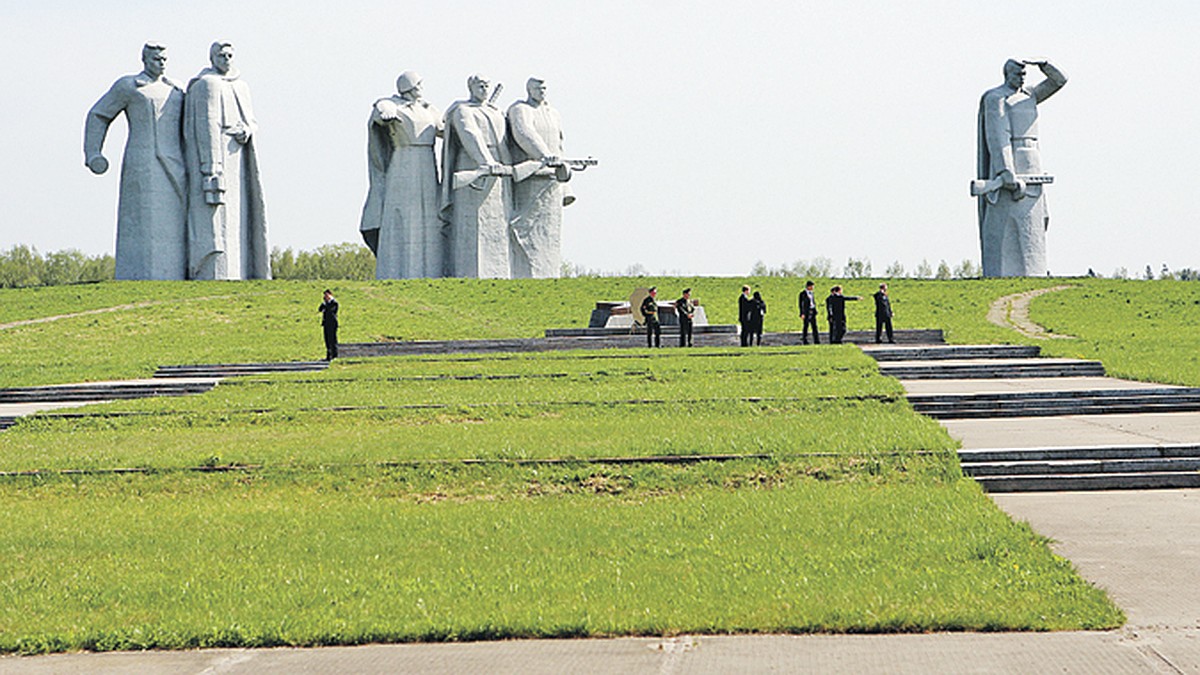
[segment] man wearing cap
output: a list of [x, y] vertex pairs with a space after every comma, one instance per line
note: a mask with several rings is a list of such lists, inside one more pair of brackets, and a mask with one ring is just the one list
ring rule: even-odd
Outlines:
[[[1063, 73], [1048, 62], [1028, 62], [1009, 59], [1004, 66], [1005, 83], [984, 93], [980, 102], [978, 118], [978, 154], [977, 177], [985, 180], [1001, 178], [1004, 187], [978, 196], [980, 238], [984, 277], [1013, 276], [1044, 276], [1046, 272], [1045, 234], [1050, 218], [1041, 184], [1025, 184], [1019, 176], [1042, 175], [1037, 125], [1038, 105], [1057, 92], [1068, 80]], [[1036, 65], [1047, 78], [1030, 89], [1025, 86], [1025, 65]]]
[[361, 220], [360, 230], [367, 245], [376, 256], [376, 279], [432, 278], [446, 276], [446, 243], [439, 214], [439, 188], [434, 147], [435, 139], [442, 134], [443, 124], [440, 111], [422, 98], [422, 78], [414, 71], [404, 71], [397, 80], [397, 94], [377, 101], [373, 106], [368, 127], [368, 157], [369, 189]]
[[690, 288], [685, 288], [682, 292], [681, 297], [675, 302], [676, 314], [678, 318], [680, 334], [679, 337], [680, 347], [689, 347], [693, 346], [693, 342], [692, 338], [695, 307], [690, 298]]
[[753, 308], [753, 300], [750, 293], [751, 289], [749, 285], [743, 285], [741, 294], [738, 300], [739, 310], [740, 344], [744, 347], [749, 346], [751, 337], [751, 315]]
[[647, 332], [647, 337], [648, 347], [661, 347], [661, 327], [658, 318], [658, 312], [656, 296], [656, 287], [653, 286], [648, 289], [649, 294], [642, 302], [640, 308], [640, 312], [643, 317]]

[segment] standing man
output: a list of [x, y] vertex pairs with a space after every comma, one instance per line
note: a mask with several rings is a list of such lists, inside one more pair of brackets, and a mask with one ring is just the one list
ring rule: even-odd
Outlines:
[[826, 300], [827, 318], [830, 329], [830, 344], [841, 344], [847, 329], [847, 321], [845, 311], [845, 302], [850, 301], [857, 301], [862, 299], [858, 296], [843, 296], [841, 285], [836, 285], [831, 288], [831, 293]]
[[337, 336], [338, 326], [338, 312], [339, 306], [330, 289], [324, 289], [323, 301], [318, 310], [322, 315], [322, 322], [326, 352], [325, 361], [330, 361], [338, 357], [338, 340]]
[[[1037, 106], [1062, 88], [1068, 80], [1063, 73], [1046, 61], [1029, 62], [1010, 59], [1004, 66], [1005, 83], [984, 93], [980, 102], [978, 118], [978, 152], [977, 177], [983, 180], [1000, 179], [1002, 187], [978, 195], [980, 237], [984, 277], [1019, 276], [1046, 276], [1045, 234], [1050, 216], [1041, 184], [1026, 179], [1044, 177], [1040, 161], [1037, 124], [1038, 113]], [[1032, 88], [1025, 87], [1025, 65], [1036, 65], [1047, 78]]]
[[185, 280], [187, 270], [186, 247], [187, 189], [183, 143], [184, 91], [179, 85], [164, 75], [167, 61], [166, 48], [160, 44], [146, 43], [141, 52], [143, 70], [138, 74], [121, 77], [89, 111], [85, 123], [84, 146], [85, 164], [95, 175], [106, 173], [109, 163], [101, 152], [110, 124], [123, 112], [128, 122], [128, 135], [122, 161], [116, 234], [115, 278], [119, 280]]
[[532, 160], [542, 162], [542, 168], [527, 176], [515, 175], [513, 188], [514, 214], [511, 224], [511, 270], [513, 278], [557, 278], [561, 272], [561, 241], [563, 208], [576, 200], [565, 185], [571, 175], [569, 167], [560, 164], [556, 169], [548, 166], [561, 160], [563, 134], [560, 114], [546, 100], [546, 86], [544, 80], [531, 76], [526, 85], [528, 99], [511, 104], [507, 111], [508, 137], [513, 165]]
[[676, 313], [678, 318], [680, 334], [679, 339], [680, 343], [680, 347], [689, 347], [693, 346], [693, 325], [695, 308], [690, 299], [690, 288], [683, 289], [681, 297], [675, 302]]
[[469, 99], [455, 102], [446, 112], [444, 125], [445, 135], [442, 147], [442, 182], [441, 219], [449, 225], [451, 276], [474, 278], [510, 278], [510, 221], [512, 213], [512, 167], [506, 139], [506, 119], [489, 98], [490, 81], [476, 73], [468, 78]]
[[751, 334], [750, 328], [751, 324], [751, 313], [753, 306], [753, 302], [750, 292], [750, 285], [743, 285], [741, 294], [738, 301], [739, 307], [740, 343], [742, 347], [749, 346], [750, 342]]
[[888, 343], [894, 344], [892, 319], [893, 313], [890, 304], [890, 300], [888, 294], [888, 287], [886, 283], [881, 283], [878, 291], [873, 294], [875, 305], [875, 318], [876, 322], [875, 335], [875, 343], [880, 344], [883, 330], [885, 327]]
[[811, 325], [813, 336], [813, 344], [819, 344], [819, 332], [817, 322], [817, 307], [815, 303], [814, 288], [814, 282], [810, 280], [806, 282], [805, 289], [800, 293], [799, 300], [799, 310], [803, 323], [802, 332], [803, 340], [803, 344], [808, 344], [808, 330]]
[[210, 67], [202, 70], [188, 85], [184, 121], [184, 132], [189, 174], [188, 252], [189, 278], [209, 280], [270, 279], [270, 252], [267, 244], [265, 211], [254, 140], [257, 133], [257, 123], [252, 109], [249, 87], [232, 64], [234, 50], [230, 43], [216, 42], [210, 48]]
[[656, 296], [656, 287], [653, 286], [649, 288], [649, 294], [641, 303], [640, 311], [643, 317], [647, 332], [647, 337], [648, 347], [661, 347], [661, 327], [658, 318], [658, 310]]

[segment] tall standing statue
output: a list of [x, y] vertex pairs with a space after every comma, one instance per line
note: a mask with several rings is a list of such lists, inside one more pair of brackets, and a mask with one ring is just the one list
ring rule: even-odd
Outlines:
[[511, 185], [511, 161], [505, 139], [505, 117], [493, 104], [500, 87], [488, 98], [489, 81], [481, 75], [473, 75], [468, 79], [469, 99], [456, 102], [446, 111], [442, 169], [442, 217], [450, 227], [450, 263], [452, 277], [509, 278], [509, 222], [512, 210]]
[[[1017, 276], [1043, 276], [1047, 273], [1045, 235], [1050, 217], [1042, 187], [1053, 179], [1042, 171], [1037, 131], [1038, 105], [1058, 91], [1068, 80], [1063, 73], [1046, 61], [1030, 62], [1010, 60], [1004, 64], [1005, 84], [983, 93], [978, 118], [978, 180], [973, 183], [971, 192], [979, 198], [979, 223], [984, 277]], [[1026, 65], [1036, 65], [1047, 78], [1032, 88], [1024, 87]]]
[[[560, 163], [563, 136], [560, 114], [546, 100], [546, 86], [544, 80], [534, 77], [527, 81], [528, 99], [513, 103], [507, 111], [509, 142], [514, 164], [532, 161], [540, 161], [545, 167], [528, 176], [516, 175], [514, 186], [514, 214], [511, 225], [512, 232], [511, 273], [514, 278], [557, 278], [561, 271], [561, 240], [563, 207], [576, 201], [565, 185], [570, 176], [570, 167]], [[556, 163], [558, 168], [548, 168]]]
[[116, 240], [116, 279], [141, 279], [174, 280], [186, 278], [186, 226], [187, 200], [182, 128], [184, 97], [182, 88], [164, 75], [167, 60], [166, 47], [148, 42], [142, 49], [143, 72], [121, 77], [89, 111], [85, 124], [84, 145], [85, 163], [94, 174], [104, 174], [109, 164], [102, 152], [109, 126], [120, 113], [125, 113], [129, 131], [122, 161]]
[[211, 67], [203, 69], [188, 85], [184, 118], [185, 142], [189, 172], [188, 254], [190, 279], [270, 279], [269, 250], [267, 246], [265, 212], [254, 142], [257, 126], [251, 104], [249, 87], [232, 66], [234, 51], [231, 44], [218, 42], [210, 47]]
[[421, 98], [421, 77], [412, 71], [405, 71], [397, 80], [398, 94], [376, 102], [371, 113], [368, 132], [368, 157], [369, 189], [362, 216], [360, 230], [367, 245], [376, 256], [376, 275], [377, 279], [439, 277], [446, 276], [446, 240], [439, 214], [439, 189], [434, 144], [436, 137], [442, 134], [443, 122], [440, 112]]

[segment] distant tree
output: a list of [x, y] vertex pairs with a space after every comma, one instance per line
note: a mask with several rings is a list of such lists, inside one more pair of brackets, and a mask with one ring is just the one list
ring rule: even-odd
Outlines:
[[791, 269], [792, 276], [808, 278], [827, 278], [832, 276], [833, 263], [831, 259], [822, 256], [818, 256], [810, 260], [799, 260], [794, 263]]
[[326, 244], [312, 251], [301, 251], [293, 253], [291, 249], [273, 249], [271, 259], [273, 277], [277, 279], [310, 280], [369, 280], [375, 277], [375, 258], [369, 249], [362, 244], [348, 242], [337, 244]]
[[56, 285], [113, 280], [115, 271], [115, 261], [112, 255], [89, 256], [75, 249], [69, 249], [42, 255], [33, 247], [25, 245], [15, 245], [8, 250], [0, 253], [0, 286], [6, 288]]
[[1117, 267], [1114, 271], [1111, 278], [1118, 279], [1127, 279], [1129, 275], [1127, 268], [1123, 267]]
[[843, 273], [844, 278], [848, 278], [853, 279], [871, 277], [871, 264], [868, 258], [861, 259], [849, 258], [844, 268]]
[[951, 269], [945, 260], [940, 261], [934, 278], [938, 280], [948, 280], [952, 278], [952, 273]]
[[1146, 265], [1144, 272], [1144, 280], [1154, 280], [1154, 274], [1150, 265]]
[[981, 271], [971, 259], [965, 259], [953, 270], [953, 277], [960, 279], [968, 279], [979, 278], [981, 275]]
[[1200, 281], [1200, 271], [1192, 268], [1181, 268], [1176, 274], [1177, 279], [1185, 281]]
[[916, 269], [914, 275], [915, 278], [922, 279], [928, 279], [933, 277], [933, 270], [929, 263], [926, 259], [923, 259]]
[[627, 267], [622, 276], [638, 277], [636, 276], [648, 276], [649, 274], [648, 269], [640, 263], [633, 263]]
[[885, 270], [885, 276], [889, 278], [901, 278], [905, 276], [906, 271], [904, 265], [898, 261], [893, 261]]

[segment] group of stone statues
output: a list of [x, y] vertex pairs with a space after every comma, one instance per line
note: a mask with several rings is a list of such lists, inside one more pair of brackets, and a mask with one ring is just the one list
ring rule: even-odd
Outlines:
[[234, 52], [231, 44], [218, 42], [210, 47], [210, 67], [204, 69], [184, 87], [165, 75], [167, 55], [165, 46], [148, 42], [142, 49], [143, 72], [118, 79], [87, 115], [84, 138], [85, 163], [93, 173], [102, 174], [109, 168], [102, 147], [111, 122], [124, 111], [130, 128], [122, 162], [115, 263], [116, 279], [270, 279], [269, 251], [266, 236], [265, 213], [254, 142], [257, 129], [248, 86], [232, 66]]
[[[546, 100], [546, 81], [536, 77], [527, 80], [527, 98], [512, 104], [504, 115], [494, 103], [502, 87], [477, 74], [468, 79], [469, 98], [452, 103], [444, 115], [422, 98], [422, 79], [408, 70], [397, 78], [397, 94], [377, 101], [371, 110], [368, 139], [369, 190], [359, 227], [365, 242], [377, 257], [376, 278], [465, 277], [494, 278], [552, 278], [560, 275], [562, 209], [576, 199], [565, 187], [574, 170], [582, 170], [596, 161], [564, 159], [562, 155], [563, 132], [559, 114]], [[433, 143], [442, 137], [440, 181]]]
[[[376, 257], [378, 279], [435, 277], [544, 278], [560, 276], [562, 211], [576, 199], [566, 185], [573, 173], [597, 162], [563, 158], [561, 116], [547, 101], [545, 80], [529, 78], [526, 96], [501, 113], [495, 102], [502, 87], [477, 74], [468, 79], [469, 98], [453, 103], [444, 114], [422, 98], [422, 79], [409, 70], [397, 78], [397, 93], [374, 103], [368, 127], [369, 190], [359, 226], [364, 240]], [[116, 279], [270, 279], [264, 207], [254, 144], [257, 127], [247, 85], [232, 66], [233, 46], [219, 41], [210, 48], [210, 63], [184, 88], [165, 76], [166, 48], [149, 42], [142, 49], [143, 72], [120, 78], [88, 112], [84, 137], [85, 164], [97, 175], [108, 169], [102, 146], [111, 122], [124, 111], [130, 130], [122, 164], [116, 251]], [[1042, 171], [1037, 130], [1038, 105], [1063, 87], [1068, 78], [1049, 62], [1008, 60], [1004, 66], [1005, 84], [985, 92], [980, 102], [978, 124], [978, 173], [970, 188], [978, 203], [983, 276], [1041, 276], [1047, 274], [1045, 236], [1050, 219], [1043, 188], [1054, 179]], [[1025, 87], [1026, 67], [1037, 66], [1046, 78], [1033, 87]], [[440, 172], [434, 144], [442, 137]]]

